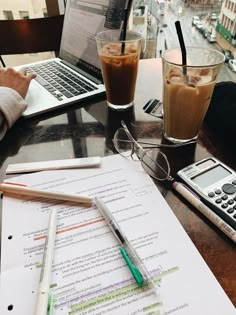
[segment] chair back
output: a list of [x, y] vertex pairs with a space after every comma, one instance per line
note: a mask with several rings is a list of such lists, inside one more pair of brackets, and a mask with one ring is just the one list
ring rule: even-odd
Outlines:
[[60, 15], [56, 16], [52, 16], [43, 18], [28, 19], [22, 20], [0, 20], [0, 55], [20, 54], [29, 53], [33, 53], [51, 51], [59, 52], [62, 33], [62, 29], [63, 25], [64, 15]]

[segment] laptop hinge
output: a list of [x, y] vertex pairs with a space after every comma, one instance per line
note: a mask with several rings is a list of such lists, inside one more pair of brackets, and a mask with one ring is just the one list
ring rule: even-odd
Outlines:
[[61, 60], [61, 62], [67, 66], [80, 74], [84, 76], [95, 83], [96, 84], [103, 84], [102, 78], [101, 80], [100, 80], [94, 76], [84, 71], [69, 63], [67, 61]]

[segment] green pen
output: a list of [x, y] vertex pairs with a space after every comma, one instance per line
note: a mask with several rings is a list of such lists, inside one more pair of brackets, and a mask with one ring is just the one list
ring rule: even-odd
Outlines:
[[124, 247], [119, 247], [120, 251], [123, 257], [126, 262], [126, 263], [138, 285], [141, 287], [142, 286], [144, 281], [141, 273], [137, 267], [133, 264], [129, 256]]
[[128, 240], [124, 235], [121, 230], [118, 224], [110, 211], [102, 200], [98, 198], [95, 198], [95, 203], [104, 218], [114, 235], [117, 239], [121, 245], [120, 250], [121, 253], [137, 284], [141, 287], [144, 283], [151, 284], [156, 292], [156, 287], [142, 261], [137, 253]]
[[53, 295], [50, 291], [48, 301], [47, 314], [48, 315], [53, 315], [54, 311], [54, 304]]

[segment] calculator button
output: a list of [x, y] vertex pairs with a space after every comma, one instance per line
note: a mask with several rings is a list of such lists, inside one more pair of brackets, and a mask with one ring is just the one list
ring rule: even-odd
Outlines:
[[225, 203], [220, 206], [225, 209], [226, 207], [227, 209], [228, 205], [229, 204]]
[[232, 184], [236, 185], [236, 180], [235, 180], [231, 182], [233, 183]]
[[215, 194], [219, 194], [217, 195], [221, 194], [221, 190], [220, 189], [216, 189], [218, 190], [215, 190]]
[[236, 195], [233, 199], [236, 201]]
[[234, 218], [236, 219], [236, 214], [234, 214], [233, 217]]
[[230, 205], [232, 205], [234, 202], [234, 200], [230, 199], [230, 201], [229, 199], [227, 203]]
[[226, 211], [231, 214], [232, 212], [233, 214], [234, 210], [235, 209], [231, 208]]
[[223, 185], [222, 188], [223, 192], [227, 194], [234, 194], [236, 191], [236, 187], [231, 184], [227, 183]]
[[225, 195], [221, 197], [223, 201], [224, 200], [228, 199], [228, 197], [229, 196]]
[[214, 192], [210, 192], [209, 191], [208, 196], [212, 198], [213, 197], [215, 196]]
[[222, 202], [222, 200], [223, 199], [219, 198], [214, 201], [218, 204]]

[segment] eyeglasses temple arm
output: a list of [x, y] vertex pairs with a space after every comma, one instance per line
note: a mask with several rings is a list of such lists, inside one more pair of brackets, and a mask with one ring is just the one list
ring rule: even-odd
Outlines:
[[140, 144], [134, 139], [126, 125], [124, 121], [122, 119], [121, 123], [122, 127], [123, 127], [126, 134], [130, 140], [133, 144], [135, 149], [139, 149], [143, 151], [144, 151], [144, 150]]

